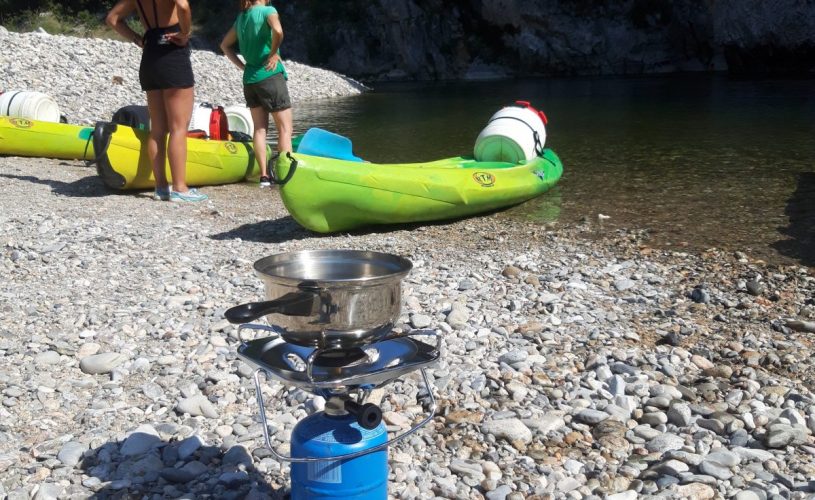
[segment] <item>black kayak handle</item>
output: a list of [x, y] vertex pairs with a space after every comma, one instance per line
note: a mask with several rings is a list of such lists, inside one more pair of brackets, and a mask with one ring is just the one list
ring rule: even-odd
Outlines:
[[278, 180], [274, 174], [274, 169], [270, 169], [270, 173], [273, 173], [271, 181], [275, 184], [282, 186], [289, 182], [293, 176], [297, 168], [298, 164], [298, 160], [292, 156], [290, 152], [286, 152], [287, 157], [291, 160], [290, 166], [286, 176], [283, 180]]

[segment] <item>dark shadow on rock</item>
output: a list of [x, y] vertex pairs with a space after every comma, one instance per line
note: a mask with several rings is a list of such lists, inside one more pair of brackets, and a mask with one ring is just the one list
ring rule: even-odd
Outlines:
[[[275, 488], [253, 467], [254, 460], [246, 448], [237, 444], [224, 453], [218, 446], [205, 445], [195, 436], [179, 441], [166, 441], [151, 432], [141, 432], [137, 430], [120, 442], [108, 442], [95, 449], [85, 451], [78, 466], [89, 478], [83, 481], [83, 486], [95, 492], [88, 498], [100, 500], [142, 498], [214, 498], [230, 500], [245, 499], [284, 499], [288, 496], [287, 488]], [[155, 427], [161, 432], [162, 424]]]
[[278, 219], [246, 224], [242, 225], [230, 230], [221, 233], [210, 235], [211, 239], [220, 241], [225, 240], [239, 239], [246, 241], [265, 243], [280, 243], [289, 241], [300, 240], [320, 235], [310, 231], [302, 227], [290, 216], [285, 216]]
[[[397, 231], [411, 231], [423, 226], [441, 226], [459, 221], [469, 217], [464, 217], [452, 219], [411, 223], [405, 223], [389, 225], [375, 225], [363, 227], [357, 229], [324, 234], [311, 231], [302, 227], [290, 216], [285, 216], [278, 219], [243, 225], [222, 233], [210, 235], [210, 239], [219, 240], [239, 239], [246, 241], [265, 243], [280, 243], [303, 239], [335, 236], [344, 234], [358, 236], [376, 234], [385, 234]], [[489, 215], [495, 212], [487, 212], [479, 215]]]
[[[24, 175], [0, 174], [0, 177], [5, 178], [26, 181], [50, 186], [53, 192], [60, 195], [72, 197], [83, 197], [87, 198], [96, 197], [100, 197], [124, 194], [124, 193], [111, 190], [106, 187], [101, 180], [98, 175], [93, 175], [76, 180], [72, 182], [65, 182], [53, 179], [42, 179], [37, 177]], [[134, 193], [126, 193], [133, 196]]]
[[815, 266], [815, 172], [806, 172], [799, 174], [797, 188], [788, 201], [785, 210], [789, 220], [789, 225], [785, 228], [780, 228], [778, 231], [790, 238], [772, 243], [773, 248], [783, 255], [796, 259], [806, 266]]

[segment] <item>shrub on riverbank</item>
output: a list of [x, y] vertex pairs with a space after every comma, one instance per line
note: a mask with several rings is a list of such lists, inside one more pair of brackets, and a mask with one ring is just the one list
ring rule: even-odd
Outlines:
[[28, 11], [9, 18], [3, 24], [8, 30], [20, 32], [32, 32], [41, 29], [50, 34], [62, 34], [74, 36], [93, 38], [117, 38], [118, 36], [104, 24], [103, 16], [83, 11], [75, 15], [70, 16], [62, 14], [58, 11], [49, 11], [39, 12]]
[[[84, 37], [120, 39], [118, 35], [104, 24], [105, 13], [114, 5], [114, 0], [69, 0], [57, 3], [50, 0], [0, 0], [0, 24], [10, 30], [20, 32], [29, 32], [41, 29], [50, 34], [61, 34]], [[232, 18], [224, 14], [233, 7], [230, 3], [228, 7], [221, 3], [205, 2], [196, 3], [193, 7], [195, 37], [201, 42], [198, 46], [215, 46], [227, 29]], [[136, 32], [144, 31], [134, 14], [127, 21]]]

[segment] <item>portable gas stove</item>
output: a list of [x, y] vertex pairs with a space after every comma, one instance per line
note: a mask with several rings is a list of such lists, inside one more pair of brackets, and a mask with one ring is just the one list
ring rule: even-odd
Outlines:
[[[387, 447], [409, 436], [429, 422], [435, 416], [436, 404], [425, 369], [440, 358], [440, 338], [434, 331], [416, 331], [372, 343], [363, 347], [323, 349], [292, 344], [281, 340], [274, 327], [257, 324], [245, 324], [238, 328], [242, 340], [245, 330], [262, 330], [273, 335], [255, 340], [242, 341], [238, 349], [238, 356], [255, 369], [254, 379], [257, 399], [266, 445], [277, 459], [291, 463], [292, 499], [340, 498], [363, 499], [387, 498]], [[326, 398], [325, 409], [301, 420], [294, 428], [291, 438], [291, 456], [286, 456], [276, 451], [272, 443], [262, 393], [260, 374]], [[382, 411], [374, 404], [365, 402], [371, 391], [415, 370], [421, 371], [429, 402], [428, 413], [423, 420], [409, 430], [389, 440], [382, 419]], [[413, 338], [418, 336], [434, 337], [437, 344], [431, 345]]]
[[[400, 280], [413, 267], [406, 259], [388, 254], [347, 250], [330, 250], [279, 254], [256, 261], [255, 269], [265, 281], [268, 301], [245, 304], [230, 309], [225, 315], [230, 322], [240, 324], [238, 356], [255, 369], [254, 382], [266, 446], [278, 460], [291, 462], [291, 499], [387, 499], [387, 447], [409, 436], [428, 423], [435, 416], [436, 404], [425, 369], [439, 359], [441, 338], [433, 331], [422, 330], [402, 333], [392, 331], [401, 307]], [[300, 420], [292, 430], [290, 457], [277, 452], [272, 443], [262, 393], [261, 374], [325, 398], [325, 409]], [[427, 415], [417, 425], [389, 440], [379, 407], [366, 401], [372, 391], [419, 369], [429, 398]], [[248, 322], [270, 314], [283, 315], [272, 320], [273, 326]], [[243, 339], [247, 330], [263, 332], [269, 336], [253, 340]], [[435, 346], [418, 340], [422, 337], [435, 339]]]

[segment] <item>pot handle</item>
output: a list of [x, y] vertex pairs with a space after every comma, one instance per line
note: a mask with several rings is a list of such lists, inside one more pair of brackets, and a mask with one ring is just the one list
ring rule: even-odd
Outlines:
[[312, 313], [314, 301], [316, 294], [311, 292], [303, 291], [304, 292], [289, 293], [275, 300], [256, 302], [244, 304], [230, 308], [224, 313], [224, 317], [231, 323], [236, 324], [248, 323], [268, 314], [281, 314], [289, 316], [310, 316]]

